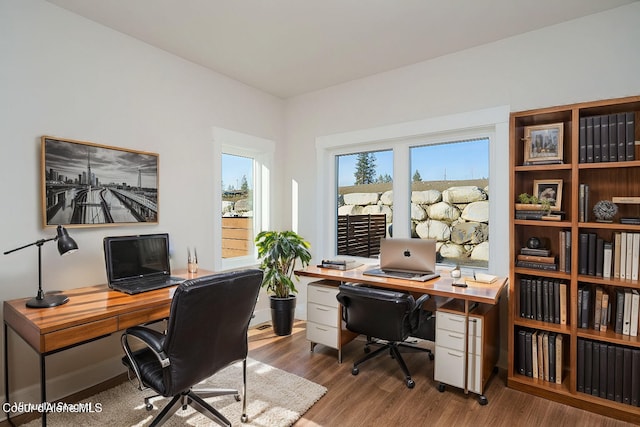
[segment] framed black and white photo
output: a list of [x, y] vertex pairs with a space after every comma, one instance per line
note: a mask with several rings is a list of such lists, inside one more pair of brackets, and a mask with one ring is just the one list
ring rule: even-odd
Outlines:
[[108, 146], [88, 142], [44, 136], [41, 139], [41, 164], [43, 221], [44, 227], [63, 225], [69, 227], [81, 227], [135, 224], [158, 224], [158, 154]]
[[540, 202], [549, 202], [551, 211], [561, 211], [562, 191], [563, 182], [562, 179], [549, 179], [547, 180], [534, 180], [533, 187], [533, 194], [537, 197]]
[[563, 163], [563, 133], [564, 123], [553, 123], [555, 124], [530, 126], [525, 127], [524, 134], [525, 149], [524, 152], [524, 165]]

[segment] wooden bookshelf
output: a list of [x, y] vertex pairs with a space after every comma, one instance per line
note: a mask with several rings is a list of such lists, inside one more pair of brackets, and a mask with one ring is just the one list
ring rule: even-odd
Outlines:
[[[605, 331], [595, 330], [592, 324], [587, 328], [579, 328], [579, 290], [590, 287], [599, 287], [611, 293], [618, 289], [640, 289], [639, 280], [612, 278], [580, 273], [579, 234], [590, 233], [603, 240], [613, 242], [615, 233], [622, 232], [640, 233], [640, 225], [620, 224], [620, 217], [640, 217], [640, 204], [618, 204], [618, 213], [611, 223], [596, 222], [591, 210], [597, 201], [619, 197], [640, 196], [640, 146], [634, 142], [640, 141], [640, 95], [626, 98], [597, 101], [518, 112], [510, 114], [510, 248], [508, 352], [509, 356], [507, 383], [509, 387], [559, 402], [622, 420], [637, 423], [640, 418], [640, 407], [585, 393], [583, 379], [578, 379], [578, 365], [584, 366], [584, 361], [578, 354], [578, 343], [587, 340], [608, 346], [618, 346], [640, 351], [640, 338], [615, 332], [611, 326]], [[632, 112], [635, 124], [633, 131], [632, 158], [606, 162], [587, 159], [581, 141], [585, 141], [585, 134], [581, 127], [589, 117], [603, 116]], [[519, 331], [531, 332], [536, 331], [563, 336], [562, 379], [560, 384], [520, 373]], [[564, 282], [567, 288], [567, 322], [563, 324], [542, 321], [521, 315], [525, 311], [521, 305], [521, 290], [528, 285], [525, 280], [532, 277]], [[533, 194], [534, 182], [552, 181], [562, 179], [561, 209], [566, 215], [559, 221], [517, 219], [515, 206], [521, 193]], [[525, 164], [525, 149], [531, 150], [531, 142], [525, 141], [526, 127], [563, 123], [561, 164]], [[565, 260], [570, 271], [556, 271], [516, 267], [517, 256], [530, 237], [538, 237], [553, 255], [560, 256], [560, 232], [570, 232], [571, 255]], [[580, 222], [580, 184], [587, 184], [589, 188], [588, 220]], [[640, 379], [640, 373], [632, 372], [636, 380]], [[527, 156], [533, 158], [530, 151]]]

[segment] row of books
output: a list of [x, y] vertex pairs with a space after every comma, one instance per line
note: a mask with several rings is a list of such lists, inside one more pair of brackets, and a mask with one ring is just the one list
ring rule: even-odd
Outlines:
[[554, 271], [558, 269], [558, 267], [555, 256], [552, 256], [550, 249], [536, 248], [526, 248], [521, 248], [520, 252], [516, 257], [516, 267], [529, 268], [534, 269]]
[[611, 114], [580, 118], [579, 125], [579, 163], [611, 162], [635, 160], [635, 113], [630, 111], [625, 113]]
[[640, 274], [640, 233], [622, 232], [613, 232], [613, 242], [606, 241], [594, 233], [579, 233], [579, 274], [602, 277], [608, 279], [612, 277], [617, 279], [637, 281]]
[[640, 328], [639, 322], [640, 302], [640, 294], [637, 289], [623, 288], [610, 289], [594, 285], [583, 285], [578, 290], [578, 327], [585, 329], [592, 329], [602, 332], [611, 330], [619, 334], [636, 337]]
[[537, 330], [525, 330], [523, 329], [518, 331], [518, 372], [523, 375], [554, 383], [561, 384], [563, 376], [563, 371], [564, 349], [563, 347], [564, 335]]
[[578, 337], [577, 346], [577, 391], [617, 402], [634, 406], [640, 406], [640, 349], [594, 341]]
[[536, 209], [538, 210], [529, 210], [519, 209], [515, 211], [515, 219], [530, 220], [557, 220], [557, 221], [565, 219], [565, 215], [566, 215], [564, 211], [552, 211], [551, 213], [544, 210]]
[[590, 217], [590, 212], [589, 205], [590, 207], [589, 194], [589, 185], [582, 183], [579, 185], [578, 210], [578, 222], [588, 222]]
[[561, 280], [533, 276], [535, 277], [521, 277], [519, 286], [520, 300], [520, 316], [523, 318], [558, 324], [567, 324], [567, 284]]

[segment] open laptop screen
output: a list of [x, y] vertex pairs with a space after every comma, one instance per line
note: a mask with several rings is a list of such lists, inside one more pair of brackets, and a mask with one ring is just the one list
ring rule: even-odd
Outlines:
[[389, 239], [381, 239], [380, 244], [380, 268], [384, 271], [419, 272], [430, 273], [435, 272], [436, 264], [436, 241], [432, 239], [402, 238], [393, 238]]
[[104, 250], [108, 280], [110, 284], [116, 282], [127, 279], [170, 274], [169, 255], [169, 241], [167, 233], [142, 235], [108, 237], [104, 239]]

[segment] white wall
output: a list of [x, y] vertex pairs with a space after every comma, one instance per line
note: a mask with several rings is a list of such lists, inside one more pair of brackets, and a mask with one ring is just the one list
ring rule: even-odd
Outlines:
[[[283, 139], [283, 101], [101, 26], [41, 0], [0, 0], [0, 174], [3, 207], [0, 213], [0, 249], [4, 251], [55, 234], [55, 229], [42, 229], [40, 194], [40, 136], [49, 135], [159, 153], [159, 225], [68, 229], [81, 250], [61, 259], [53, 242], [43, 246], [43, 281], [45, 290], [62, 289], [105, 283], [106, 279], [101, 245], [103, 236], [155, 232], [170, 232], [173, 252], [172, 263], [173, 268], [186, 268], [186, 246], [197, 246], [201, 268], [213, 269], [213, 256], [219, 255], [213, 244], [213, 217], [220, 214], [213, 207], [213, 189], [222, 185], [213, 179], [212, 127], [216, 126], [275, 141]], [[119, 335], [48, 357], [49, 396], [55, 397], [82, 389], [121, 372]], [[37, 287], [37, 249], [33, 247], [0, 258], [0, 300], [36, 295]], [[10, 378], [13, 392], [38, 382], [38, 360], [35, 353], [10, 333], [12, 367], [17, 370]], [[38, 402], [38, 389], [24, 390]], [[79, 367], [86, 368], [81, 372], [74, 372]], [[68, 378], [68, 371], [77, 375]]]
[[[299, 232], [309, 240], [313, 248], [322, 246], [318, 240], [317, 226], [326, 212], [316, 203], [316, 181], [321, 171], [316, 170], [316, 161], [308, 156], [315, 151], [317, 137], [430, 119], [508, 105], [511, 112], [572, 103], [640, 94], [640, 2], [630, 5], [417, 64], [286, 100], [287, 181], [297, 181], [299, 188], [297, 207]], [[492, 178], [508, 179], [508, 139], [501, 139], [504, 145], [495, 150], [498, 154], [491, 164]], [[508, 220], [491, 222], [491, 234], [508, 236]], [[492, 201], [502, 204], [496, 207], [498, 212], [507, 212], [508, 199], [504, 196]], [[504, 244], [496, 251], [501, 259], [508, 260], [508, 246], [504, 238]], [[502, 262], [495, 274], [508, 275], [508, 262]], [[291, 187], [286, 181], [282, 187], [285, 192]], [[506, 337], [503, 329], [503, 349], [506, 350]], [[316, 254], [316, 260], [332, 254]], [[285, 212], [291, 212], [291, 206], [284, 205]], [[503, 306], [501, 313], [506, 320], [506, 310]], [[501, 240], [491, 240], [494, 245]]]

